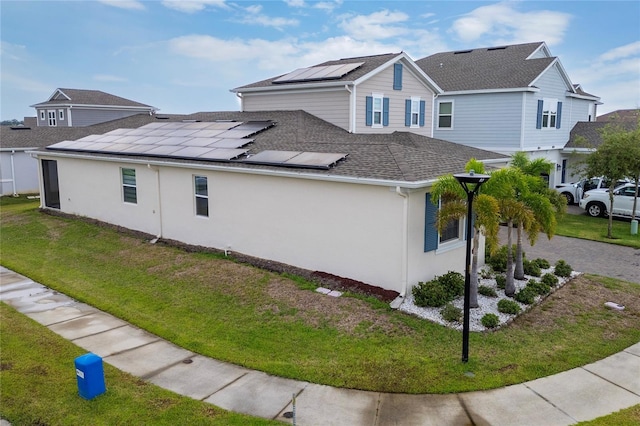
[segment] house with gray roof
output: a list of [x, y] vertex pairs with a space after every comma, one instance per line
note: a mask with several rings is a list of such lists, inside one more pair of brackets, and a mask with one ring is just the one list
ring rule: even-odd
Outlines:
[[406, 131], [373, 134], [354, 133], [302, 110], [281, 111], [206, 112], [189, 115], [145, 118], [146, 124], [119, 128], [63, 141], [32, 151], [40, 166], [42, 208], [95, 219], [148, 234], [150, 239], [164, 239], [236, 253], [351, 279], [406, 295], [413, 285], [453, 270], [462, 271], [465, 246], [464, 220], [453, 224], [447, 233], [438, 234], [434, 226], [437, 207], [430, 200], [430, 188], [440, 175], [461, 172], [471, 157], [484, 161], [488, 167], [501, 167], [509, 160], [507, 156]]
[[154, 107], [97, 90], [87, 90], [64, 88], [59, 88], [45, 101], [32, 105], [36, 110], [37, 114], [36, 118], [38, 127], [82, 127], [127, 117], [138, 114], [154, 114], [158, 109]]
[[352, 133], [364, 134], [389, 133], [397, 131], [409, 131], [426, 136], [432, 136], [432, 110], [434, 97], [443, 91], [428, 75], [424, 73], [406, 53], [401, 52], [328, 61], [317, 65], [296, 69], [286, 74], [277, 76], [233, 89], [241, 102], [241, 111], [294, 110], [301, 109]]
[[579, 122], [595, 121], [599, 97], [586, 92], [580, 85], [572, 83], [558, 57], [553, 57], [545, 42], [535, 42], [522, 44], [480, 48], [439, 53], [417, 60], [416, 64], [445, 92], [438, 95], [434, 108], [434, 137], [510, 155], [518, 151], [528, 152], [532, 158], [543, 157], [556, 164], [557, 168], [549, 177], [551, 187], [571, 174], [571, 158], [562, 151], [569, 140], [571, 129]]

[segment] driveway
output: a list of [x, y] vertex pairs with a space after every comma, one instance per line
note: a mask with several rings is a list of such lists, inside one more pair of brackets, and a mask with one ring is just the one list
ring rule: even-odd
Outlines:
[[[640, 249], [593, 241], [560, 236], [555, 236], [550, 240], [542, 233], [533, 247], [525, 240], [523, 249], [527, 259], [543, 258], [554, 264], [558, 259], [563, 259], [576, 271], [596, 274], [628, 281], [640, 284]], [[503, 226], [500, 230], [500, 244], [506, 244], [507, 236], [507, 228]], [[516, 231], [514, 228], [512, 236], [514, 244], [516, 240]]]

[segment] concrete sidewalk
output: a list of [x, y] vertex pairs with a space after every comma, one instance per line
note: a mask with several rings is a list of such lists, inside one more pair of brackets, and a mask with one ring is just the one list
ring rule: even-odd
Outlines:
[[371, 392], [337, 388], [281, 378], [204, 357], [176, 346], [110, 315], [47, 288], [0, 266], [0, 300], [79, 346], [102, 357], [106, 363], [174, 392], [233, 411], [291, 423], [292, 396], [296, 395], [296, 425], [567, 425], [596, 418], [640, 403], [640, 343], [598, 362], [551, 376], [520, 384], [494, 390], [444, 395], [414, 395]]

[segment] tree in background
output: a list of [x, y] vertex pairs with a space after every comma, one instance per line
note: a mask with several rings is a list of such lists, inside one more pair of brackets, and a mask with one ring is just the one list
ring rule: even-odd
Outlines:
[[[477, 298], [478, 290], [478, 253], [480, 241], [480, 233], [484, 234], [487, 250], [494, 252], [498, 245], [499, 211], [497, 200], [483, 193], [481, 187], [480, 192], [474, 200], [474, 219], [466, 218], [473, 221], [473, 237], [472, 264], [470, 274], [470, 308], [478, 308]], [[440, 177], [431, 189], [431, 199], [433, 203], [440, 206], [436, 219], [436, 225], [438, 232], [442, 232], [452, 220], [459, 220], [465, 217], [467, 213], [467, 195], [461, 185], [450, 173]], [[466, 173], [472, 170], [476, 173], [485, 174], [484, 164], [476, 159], [472, 159], [465, 166]]]

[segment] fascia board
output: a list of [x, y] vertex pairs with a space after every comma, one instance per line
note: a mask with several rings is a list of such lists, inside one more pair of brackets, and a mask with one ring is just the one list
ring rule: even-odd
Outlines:
[[483, 94], [502, 93], [525, 92], [538, 92], [541, 90], [536, 87], [521, 87], [519, 88], [513, 88], [491, 89], [487, 89], [455, 91], [445, 91], [439, 95], [442, 96], [467, 95], [476, 94]]
[[566, 96], [568, 97], [586, 100], [599, 101], [600, 101], [601, 98], [597, 96], [589, 96], [583, 95], [576, 93], [568, 93]]
[[132, 106], [102, 105], [82, 104], [62, 103], [60, 104], [38, 104], [32, 105], [29, 107], [40, 108], [61, 108], [63, 107], [68, 108], [85, 109], [118, 110], [148, 111], [149, 110], [158, 111], [159, 109], [155, 107], [151, 106]]
[[[208, 170], [235, 173], [258, 175], [267, 175], [321, 181], [347, 183], [379, 186], [400, 187], [410, 189], [418, 189], [432, 186], [437, 180], [437, 178], [418, 181], [403, 181], [345, 176], [295, 172], [287, 170], [275, 170], [251, 168], [230, 167], [218, 164], [179, 163], [168, 161], [163, 161], [135, 158], [107, 156], [100, 157], [83, 154], [54, 151], [47, 151], [36, 150], [27, 152], [36, 158], [43, 157], [68, 158], [134, 164], [180, 168], [187, 169]], [[486, 164], [506, 163], [509, 159], [491, 159], [482, 161]]]
[[314, 83], [310, 83], [290, 85], [279, 85], [260, 87], [245, 88], [240, 90], [240, 88], [230, 89], [230, 92], [235, 93], [252, 93], [261, 92], [284, 91], [307, 89], [323, 88], [328, 87], [341, 87], [355, 83], [352, 81], [344, 81], [337, 81]]
[[565, 148], [560, 151], [563, 154], [589, 154], [594, 152], [597, 150], [594, 148]]
[[[287, 90], [287, 94], [301, 94], [308, 93], [329, 92], [333, 92], [345, 90], [345, 86], [352, 84], [343, 82], [343, 84], [336, 86], [326, 87], [304, 88], [300, 88], [298, 87]], [[264, 96], [273, 95], [272, 91], [263, 91], [259, 92], [251, 92], [251, 96]]]

